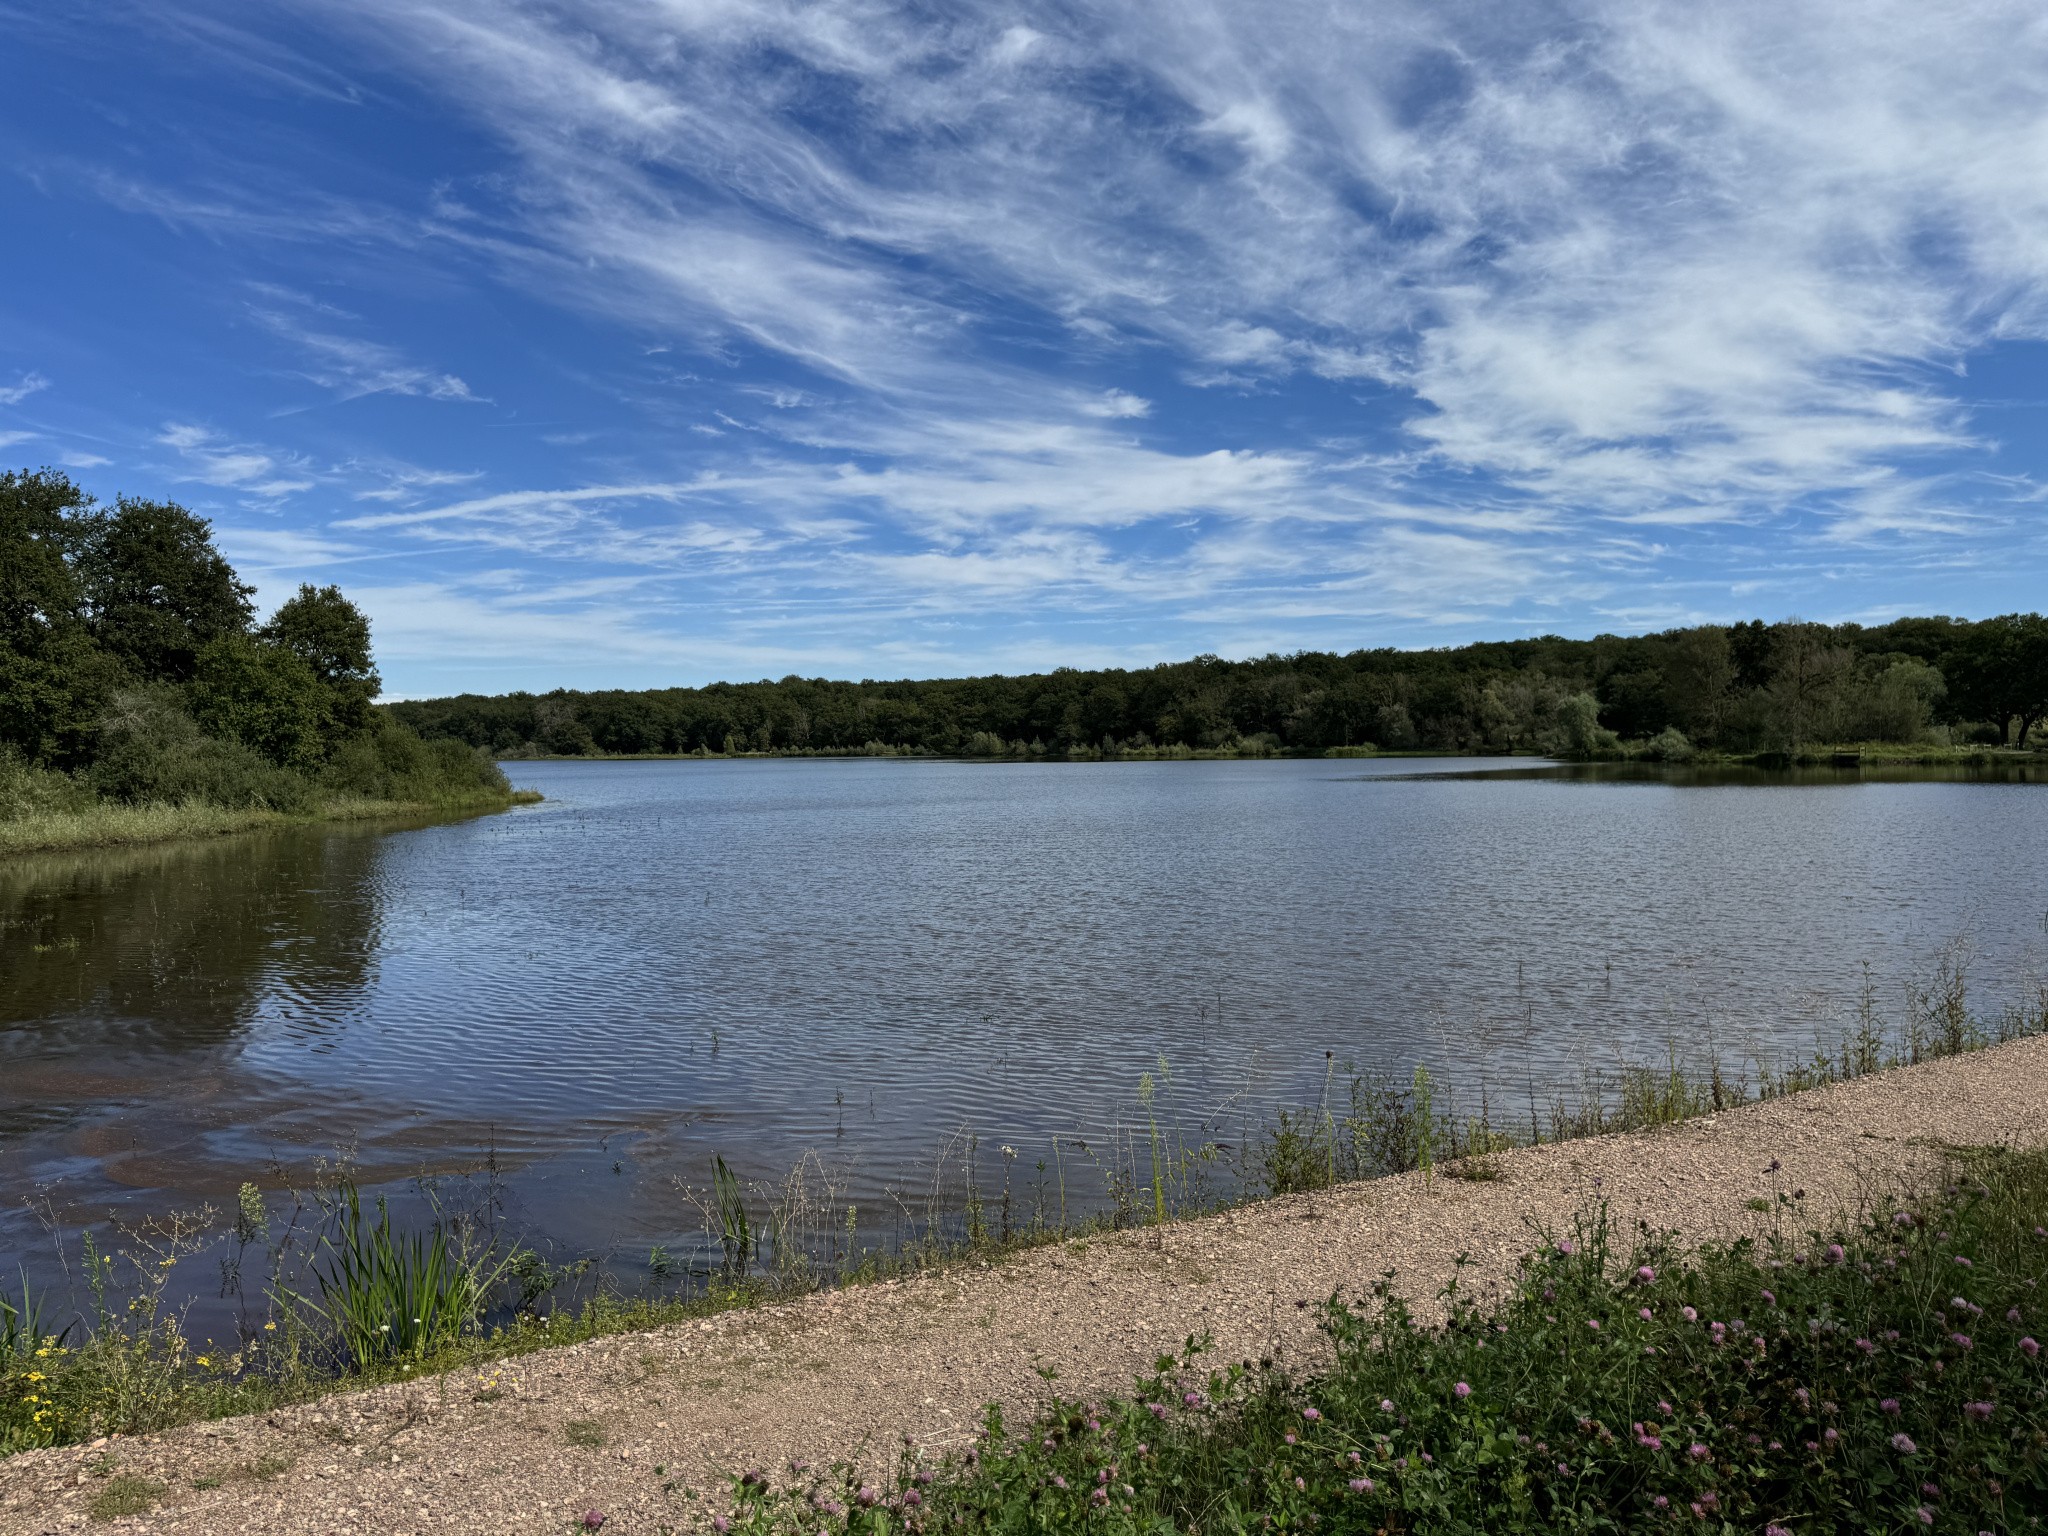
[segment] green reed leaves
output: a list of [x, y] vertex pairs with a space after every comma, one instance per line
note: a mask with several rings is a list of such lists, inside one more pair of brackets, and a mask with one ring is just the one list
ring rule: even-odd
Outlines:
[[395, 1232], [388, 1207], [379, 1201], [375, 1220], [366, 1219], [355, 1185], [345, 1182], [339, 1189], [338, 1217], [334, 1230], [321, 1238], [322, 1261], [314, 1271], [322, 1298], [318, 1307], [357, 1368], [397, 1357], [420, 1358], [476, 1323], [491, 1291], [505, 1271], [508, 1260], [462, 1253], [443, 1224], [410, 1233]]

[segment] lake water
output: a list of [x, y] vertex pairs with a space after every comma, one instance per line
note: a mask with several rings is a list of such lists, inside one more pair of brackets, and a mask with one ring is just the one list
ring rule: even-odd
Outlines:
[[1976, 1001], [1991, 1007], [2042, 973], [2048, 900], [2048, 801], [2039, 783], [1945, 775], [1618, 774], [1489, 760], [976, 764], [878, 759], [513, 764], [513, 778], [549, 799], [501, 816], [395, 832], [336, 828], [0, 864], [0, 1262], [45, 1264], [53, 1229], [188, 1206], [344, 1153], [370, 1182], [496, 1158], [520, 1219], [568, 1252], [635, 1254], [685, 1239], [698, 1222], [678, 1183], [705, 1184], [714, 1151], [750, 1178], [770, 1178], [816, 1150], [869, 1211], [929, 1181], [935, 1151], [961, 1129], [1034, 1165], [1058, 1138], [1078, 1170], [1137, 1119], [1140, 1074], [1161, 1074], [1161, 1110], [1224, 1140], [1271, 1106], [1314, 1099], [1329, 1059], [1406, 1078], [1416, 1064], [1512, 1113], [1621, 1060], [1783, 1059], [1840, 1036], [1867, 981], [1890, 1016], [1946, 943], [1968, 941]]

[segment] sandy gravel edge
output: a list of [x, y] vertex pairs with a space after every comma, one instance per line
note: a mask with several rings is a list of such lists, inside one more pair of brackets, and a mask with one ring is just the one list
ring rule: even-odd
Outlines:
[[[988, 1400], [1026, 1408], [1047, 1392], [1046, 1369], [1065, 1393], [1115, 1391], [1189, 1333], [1212, 1333], [1219, 1357], [1306, 1356], [1320, 1347], [1311, 1312], [1295, 1303], [1359, 1288], [1389, 1268], [1410, 1297], [1430, 1297], [1466, 1252], [1478, 1284], [1497, 1284], [1531, 1243], [1535, 1224], [1559, 1227], [1598, 1189], [1617, 1216], [1700, 1239], [1756, 1229], [1749, 1200], [1802, 1190], [1814, 1221], [1929, 1176], [1949, 1146], [2048, 1143], [2048, 1040], [2029, 1040], [1647, 1132], [1507, 1153], [1495, 1183], [1394, 1178], [1267, 1202], [1163, 1229], [1035, 1249], [1000, 1265], [866, 1287], [526, 1356], [492, 1368], [349, 1394], [281, 1412], [0, 1461], [0, 1535], [77, 1530], [109, 1464], [165, 1485], [169, 1497], [152, 1513], [98, 1527], [120, 1532], [559, 1533], [592, 1508], [621, 1536], [701, 1527], [704, 1504], [687, 1496], [747, 1467], [891, 1453], [900, 1433], [937, 1446], [965, 1440]], [[601, 1425], [602, 1446], [572, 1445], [564, 1428], [573, 1420]]]

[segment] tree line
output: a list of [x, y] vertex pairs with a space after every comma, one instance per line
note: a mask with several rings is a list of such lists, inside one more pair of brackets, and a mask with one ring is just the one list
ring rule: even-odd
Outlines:
[[500, 755], [876, 751], [966, 755], [1146, 756], [1201, 752], [1314, 753], [1351, 750], [1536, 751], [1568, 756], [1793, 753], [1848, 743], [2025, 745], [2048, 708], [2048, 621], [2033, 613], [1986, 619], [1906, 618], [1878, 626], [1756, 621], [1578, 641], [1552, 636], [1415, 651], [1302, 652], [1234, 662], [1208, 656], [1141, 669], [1059, 669], [1038, 675], [853, 682], [799, 677], [668, 689], [462, 695], [389, 706], [425, 736], [454, 738]]
[[0, 473], [0, 770], [17, 813], [36, 795], [76, 809], [78, 792], [118, 801], [306, 808], [323, 793], [424, 800], [503, 787], [496, 767], [451, 740], [432, 747], [374, 705], [380, 689], [366, 616], [335, 587], [306, 585], [259, 623], [250, 586], [215, 547], [209, 522], [175, 503], [124, 497], [104, 506], [58, 471]]

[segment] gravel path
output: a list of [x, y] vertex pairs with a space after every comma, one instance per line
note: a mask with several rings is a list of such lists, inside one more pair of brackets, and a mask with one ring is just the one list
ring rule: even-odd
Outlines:
[[1220, 1358], [1313, 1354], [1320, 1342], [1304, 1300], [1359, 1287], [1391, 1267], [1409, 1297], [1433, 1296], [1461, 1251], [1472, 1255], [1480, 1285], [1498, 1283], [1531, 1244], [1531, 1220], [1561, 1227], [1599, 1183], [1616, 1216], [1697, 1237], [1738, 1234], [1763, 1221], [1745, 1202], [1801, 1189], [1815, 1221], [1932, 1171], [1944, 1145], [2048, 1143], [2048, 1040], [2031, 1040], [1647, 1132], [1507, 1153], [1499, 1181], [1389, 1179], [1259, 1204], [1197, 1221], [1032, 1251], [997, 1265], [863, 1288], [523, 1357], [492, 1369], [344, 1395], [273, 1414], [0, 1461], [0, 1534], [79, 1529], [110, 1465], [164, 1485], [168, 1498], [150, 1514], [112, 1522], [107, 1531], [282, 1533], [562, 1533], [593, 1508], [619, 1536], [703, 1527], [705, 1505], [686, 1496], [750, 1466], [889, 1456], [901, 1432], [933, 1445], [963, 1442], [987, 1400], [1027, 1407], [1048, 1392], [1042, 1369], [1068, 1394], [1115, 1391], [1191, 1332], [1211, 1332]]

